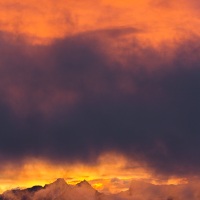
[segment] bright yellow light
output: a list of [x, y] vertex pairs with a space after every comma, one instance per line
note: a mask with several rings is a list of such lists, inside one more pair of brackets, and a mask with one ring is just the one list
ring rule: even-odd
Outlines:
[[[100, 191], [108, 190], [113, 193], [128, 189], [130, 185], [131, 179], [153, 180], [153, 175], [150, 170], [141, 163], [131, 161], [122, 155], [114, 153], [109, 153], [101, 155], [98, 159], [97, 163], [92, 165], [90, 164], [84, 164], [79, 162], [73, 163], [67, 163], [59, 164], [36, 159], [29, 159], [25, 160], [23, 166], [17, 167], [11, 164], [7, 164], [0, 172], [1, 175], [0, 180], [0, 192], [4, 191], [8, 189], [19, 187], [24, 188], [31, 187], [34, 185], [41, 185], [43, 186], [54, 181], [58, 178], [64, 178], [68, 184], [76, 184], [81, 181], [85, 180], [89, 181], [92, 186], [96, 189]], [[173, 178], [166, 181], [166, 184], [178, 184], [183, 182], [182, 179]], [[158, 182], [154, 179], [154, 183], [163, 184]]]

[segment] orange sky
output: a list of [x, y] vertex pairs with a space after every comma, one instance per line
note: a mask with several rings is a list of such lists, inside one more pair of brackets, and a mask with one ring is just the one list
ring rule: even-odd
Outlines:
[[92, 186], [99, 191], [115, 193], [128, 189], [132, 180], [136, 180], [141, 179], [154, 184], [178, 184], [187, 183], [187, 180], [184, 178], [173, 177], [166, 179], [161, 180], [157, 179], [150, 170], [146, 168], [144, 164], [139, 163], [128, 160], [123, 156], [112, 152], [103, 155], [98, 158], [97, 162], [93, 165], [88, 165], [77, 162], [78, 163], [53, 164], [49, 162], [39, 159], [28, 159], [21, 164], [21, 165], [17, 167], [12, 164], [8, 164], [4, 166], [1, 170], [0, 185], [0, 193], [8, 189], [19, 187], [24, 188], [31, 187], [34, 185], [43, 185], [50, 183], [54, 181], [59, 177], [65, 178], [66, 182], [70, 184], [75, 184], [83, 180], [89, 181]]
[[[17, 38], [18, 36], [23, 37], [32, 44], [47, 44], [55, 39], [68, 37], [72, 35], [88, 31], [111, 29], [115, 27], [130, 27], [138, 30], [134, 35], [139, 41], [153, 45], [157, 45], [167, 41], [173, 44], [194, 34], [200, 35], [200, 15], [198, 8], [200, 5], [197, 1], [179, 0], [117, 0], [56, 0], [25, 0], [0, 0], [0, 31], [13, 34]], [[97, 164], [93, 165], [84, 165], [80, 163], [55, 165], [46, 161], [35, 159], [28, 159], [18, 168], [10, 164], [0, 169], [0, 193], [6, 189], [19, 186], [24, 187], [29, 187], [36, 184], [42, 185], [53, 181], [59, 177], [63, 177], [69, 183], [73, 184], [84, 179], [88, 180], [97, 189], [114, 192], [120, 191], [128, 188], [131, 179], [145, 179], [151, 182], [157, 183], [157, 179], [152, 179], [153, 173], [140, 163], [133, 163], [129, 169], [130, 161], [121, 155], [106, 154], [99, 157]], [[182, 183], [186, 179], [173, 177], [164, 183]], [[114, 178], [120, 179], [116, 186], [109, 181]], [[124, 180], [127, 180], [125, 184]]]
[[142, 1], [132, 0], [117, 1], [111, 0], [99, 0], [95, 1], [89, 0], [80, 0], [76, 1], [72, 0], [60, 0], [56, 1], [50, 0], [41, 0], [39, 4], [38, 1], [34, 0], [20, 1], [22, 0], [0, 0], [0, 30], [14, 33], [17, 35], [22, 34], [28, 36], [32, 42], [44, 42], [50, 39], [61, 38], [80, 32], [101, 29], [116, 27], [133, 27], [141, 31], [137, 36], [141, 39], [147, 39], [155, 43], [170, 39], [176, 39], [180, 37], [187, 37], [188, 34], [199, 34], [200, 16], [197, 9], [196, 1], [176, 0], [170, 1], [156, 0], [140, 0]]

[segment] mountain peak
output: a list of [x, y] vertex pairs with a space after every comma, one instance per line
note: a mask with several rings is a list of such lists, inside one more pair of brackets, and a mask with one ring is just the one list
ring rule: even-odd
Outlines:
[[82, 187], [82, 186], [87, 187], [93, 187], [85, 180], [81, 181], [81, 182], [77, 184], [77, 186]]
[[60, 178], [57, 179], [57, 180], [52, 183], [45, 185], [45, 187], [56, 187], [63, 188], [67, 186], [68, 185], [65, 180], [66, 179]]
[[59, 183], [64, 184], [62, 183], [67, 184], [64, 178], [59, 178], [53, 183], [56, 183], [61, 184]]

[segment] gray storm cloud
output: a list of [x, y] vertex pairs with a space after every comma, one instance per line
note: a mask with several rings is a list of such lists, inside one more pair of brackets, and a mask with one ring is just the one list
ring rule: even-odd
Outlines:
[[[115, 29], [102, 31], [89, 32], [58, 40], [47, 46], [31, 46], [21, 41], [13, 43], [6, 40], [1, 35], [0, 62], [0, 117], [1, 121], [0, 132], [1, 137], [0, 146], [1, 163], [7, 160], [22, 159], [27, 156], [31, 157], [38, 156], [61, 162], [68, 160], [79, 160], [85, 162], [93, 162], [101, 153], [112, 150], [122, 153], [130, 158], [135, 157], [139, 160], [146, 161], [148, 165], [160, 173], [171, 174], [188, 174], [199, 173], [200, 160], [199, 133], [200, 97], [199, 93], [200, 85], [200, 70], [199, 66], [200, 60], [198, 53], [200, 46], [199, 38], [183, 41], [173, 49], [173, 56], [170, 60], [164, 56], [166, 51], [171, 52], [170, 48], [157, 50], [150, 46], [143, 47], [137, 39], [128, 40], [126, 35], [136, 31], [128, 29], [124, 30]], [[120, 47], [112, 46], [117, 39]], [[120, 41], [127, 39], [125, 44], [121, 45]]]

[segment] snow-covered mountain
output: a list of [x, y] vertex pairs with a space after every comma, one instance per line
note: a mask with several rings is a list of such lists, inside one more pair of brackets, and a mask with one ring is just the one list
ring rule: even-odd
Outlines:
[[31, 188], [20, 190], [21, 189], [14, 190], [10, 190], [5, 192], [0, 196], [0, 200], [81, 200], [97, 200], [98, 198], [101, 194], [93, 188], [92, 187], [87, 181], [83, 181], [74, 186], [72, 185], [68, 185], [65, 181], [64, 179], [59, 178], [54, 182], [43, 187], [39, 186], [35, 186]]
[[0, 195], [0, 200], [200, 200], [200, 188], [195, 184], [171, 185], [155, 185], [147, 183], [140, 181], [133, 181], [130, 186], [129, 190], [115, 194], [109, 194], [111, 195], [101, 193], [96, 190], [85, 180], [81, 182], [76, 185], [70, 185], [66, 183], [64, 179], [57, 179], [56, 181], [43, 187], [41, 186], [35, 186], [31, 188], [20, 190], [21, 189], [7, 191]]

